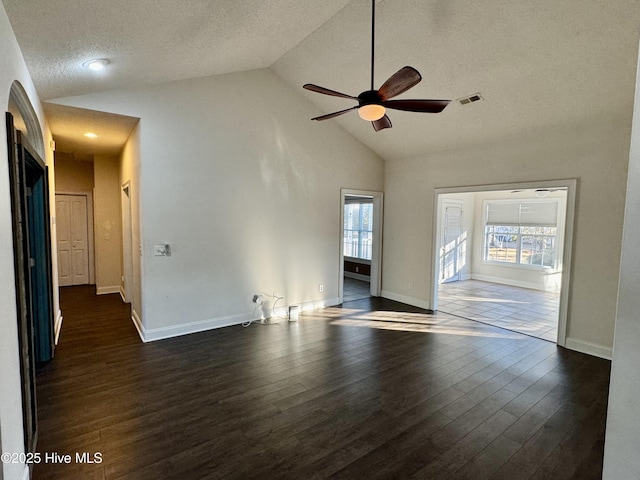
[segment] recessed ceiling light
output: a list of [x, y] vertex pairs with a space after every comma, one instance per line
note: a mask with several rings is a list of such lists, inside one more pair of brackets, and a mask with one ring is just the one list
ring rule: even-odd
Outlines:
[[98, 135], [92, 132], [87, 132], [83, 134], [83, 135], [88, 138], [98, 138]]
[[109, 64], [109, 60], [105, 59], [94, 59], [83, 63], [84, 67], [94, 71], [98, 71], [102, 70]]

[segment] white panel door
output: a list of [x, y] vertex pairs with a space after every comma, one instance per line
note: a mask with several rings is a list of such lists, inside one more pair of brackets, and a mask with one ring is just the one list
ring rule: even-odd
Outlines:
[[67, 196], [56, 195], [56, 213], [58, 268], [58, 274], [59, 286], [68, 286], [72, 285], [72, 278], [71, 274], [72, 268], [71, 258], [72, 254], [71, 249], [69, 202]]
[[443, 240], [441, 252], [441, 275], [440, 282], [447, 282], [458, 281], [460, 278], [459, 271], [462, 266], [464, 245], [461, 237], [462, 233], [462, 206], [457, 203], [447, 203], [443, 203]]
[[87, 200], [85, 195], [56, 195], [57, 234], [59, 267], [58, 272], [60, 286], [89, 284], [88, 222], [87, 211]]

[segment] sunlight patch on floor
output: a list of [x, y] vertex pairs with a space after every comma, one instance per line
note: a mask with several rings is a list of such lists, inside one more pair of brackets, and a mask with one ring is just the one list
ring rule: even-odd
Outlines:
[[352, 311], [350, 315], [342, 315], [331, 322], [332, 325], [365, 327], [370, 328], [423, 333], [435, 333], [466, 336], [516, 339], [525, 338], [521, 334], [498, 328], [469, 321], [461, 318], [440, 314], [382, 311], [364, 312]]

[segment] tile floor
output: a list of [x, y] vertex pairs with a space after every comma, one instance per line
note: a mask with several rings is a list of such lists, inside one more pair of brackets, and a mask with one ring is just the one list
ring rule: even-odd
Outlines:
[[559, 304], [559, 294], [503, 285], [475, 280], [458, 281], [440, 285], [438, 295], [439, 311], [507, 329], [550, 341], [556, 342]]
[[344, 277], [343, 296], [343, 300], [344, 302], [366, 298], [370, 297], [370, 283], [360, 280]]

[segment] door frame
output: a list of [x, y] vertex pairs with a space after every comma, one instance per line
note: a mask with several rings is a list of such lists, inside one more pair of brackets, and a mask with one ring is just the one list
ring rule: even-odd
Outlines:
[[121, 295], [124, 302], [133, 304], [133, 233], [132, 212], [131, 208], [132, 204], [131, 199], [131, 181], [128, 180], [121, 185], [121, 209], [122, 231], [122, 246], [123, 278], [122, 282]]
[[[37, 152], [14, 126], [13, 117], [10, 113], [5, 113], [6, 122], [9, 180], [12, 216], [12, 229], [14, 260], [17, 325], [19, 345], [22, 407], [25, 452], [35, 452], [38, 438], [38, 428], [35, 366], [37, 359], [45, 361], [52, 359], [55, 346], [52, 258], [51, 223], [48, 168]], [[36, 198], [30, 191], [32, 182], [39, 193]]]
[[373, 200], [373, 221], [372, 244], [372, 254], [370, 278], [370, 296], [379, 297], [382, 291], [382, 245], [384, 192], [341, 188], [340, 213], [339, 264], [339, 303], [343, 303], [344, 293], [344, 215], [345, 197], [350, 196], [360, 196], [371, 197]]
[[[93, 200], [93, 193], [86, 191], [75, 192], [65, 191], [56, 191], [55, 196], [61, 195], [80, 196], [85, 196], [87, 200], [87, 219], [88, 241], [88, 253], [89, 285], [95, 285], [95, 271], [94, 230], [95, 228], [94, 223]], [[56, 213], [56, 219], [57, 217], [57, 211]], [[56, 246], [56, 252], [57, 250], [57, 244]]]
[[437, 310], [438, 304], [438, 286], [439, 268], [436, 248], [438, 244], [439, 231], [438, 231], [440, 212], [439, 214], [440, 195], [456, 193], [473, 193], [489, 191], [515, 190], [549, 188], [567, 188], [565, 211], [565, 220], [563, 244], [562, 276], [559, 301], [557, 345], [564, 347], [566, 342], [566, 330], [572, 266], [572, 257], [574, 230], [575, 207], [577, 184], [577, 179], [539, 181], [512, 183], [438, 188], [434, 189], [434, 209], [432, 219], [433, 236], [432, 240], [434, 248], [432, 255], [431, 273], [432, 287], [430, 297], [430, 304], [433, 310]]

